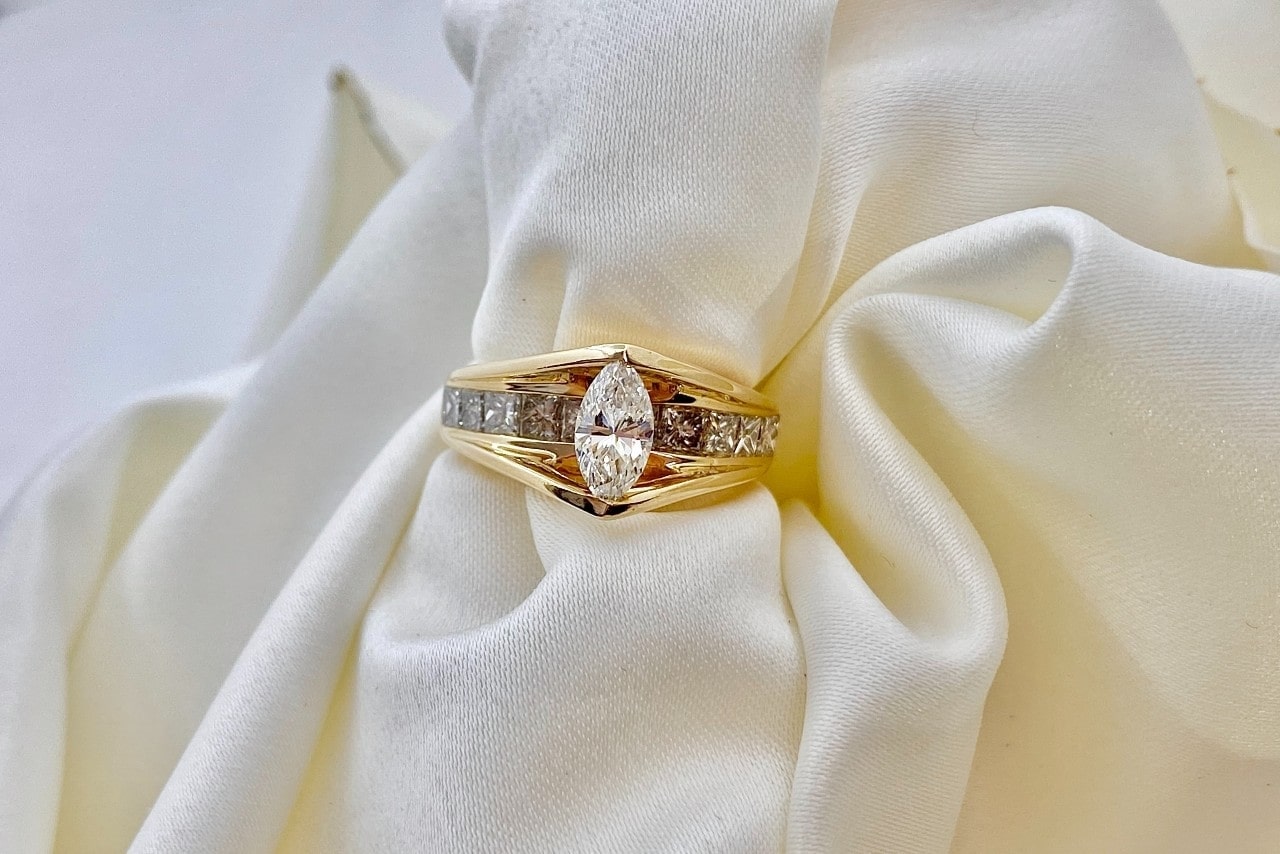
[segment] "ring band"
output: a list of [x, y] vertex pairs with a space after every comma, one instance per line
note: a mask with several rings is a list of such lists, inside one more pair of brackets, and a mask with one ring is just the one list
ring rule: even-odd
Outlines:
[[601, 518], [655, 508], [757, 479], [772, 462], [779, 417], [774, 403], [757, 391], [711, 372], [629, 344], [607, 344], [507, 361], [473, 365], [454, 371], [444, 389], [441, 412], [444, 441], [467, 457]]

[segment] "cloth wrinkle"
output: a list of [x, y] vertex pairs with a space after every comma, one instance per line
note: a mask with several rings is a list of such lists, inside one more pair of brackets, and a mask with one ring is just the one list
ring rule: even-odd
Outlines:
[[[312, 183], [327, 215], [305, 216], [254, 367], [137, 402], [48, 462], [0, 520], [0, 851], [666, 851], [919, 852], [1264, 850], [1280, 833], [1280, 419], [1280, 279], [1265, 271], [1276, 196], [1260, 190], [1277, 161], [1258, 135], [1270, 108], [1229, 88], [1246, 75], [1189, 26], [1183, 2], [932, 2], [571, 4], [514, 2], [450, 5], [445, 38], [476, 95], [469, 117], [441, 137], [413, 105], [353, 83], [334, 93], [335, 167]], [[436, 411], [440, 382], [460, 364], [614, 341], [637, 344], [757, 385], [783, 413], [776, 459], [761, 484], [635, 517], [598, 521], [444, 450]], [[1203, 93], [1190, 61], [1222, 64]], [[371, 133], [409, 166], [393, 175]]]

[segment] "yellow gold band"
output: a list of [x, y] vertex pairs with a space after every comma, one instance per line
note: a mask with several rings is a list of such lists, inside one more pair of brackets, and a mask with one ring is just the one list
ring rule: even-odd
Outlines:
[[453, 448], [480, 463], [597, 516], [614, 516], [655, 508], [746, 482], [760, 476], [771, 463], [779, 416], [771, 401], [751, 388], [705, 370], [630, 344], [609, 344], [466, 367], [452, 373], [444, 391], [442, 418], [444, 440]]

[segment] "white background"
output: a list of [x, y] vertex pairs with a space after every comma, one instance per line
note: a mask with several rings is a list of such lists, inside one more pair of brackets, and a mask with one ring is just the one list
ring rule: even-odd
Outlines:
[[29, 2], [0, 5], [0, 87], [0, 505], [39, 461], [79, 429], [146, 389], [224, 367], [241, 354], [267, 284], [274, 274], [296, 219], [307, 172], [321, 152], [330, 69], [344, 63], [375, 85], [404, 92], [452, 120], [465, 110], [469, 92], [444, 47], [439, 2], [310, 3], [234, 0], [210, 4], [57, 2], [13, 12]]

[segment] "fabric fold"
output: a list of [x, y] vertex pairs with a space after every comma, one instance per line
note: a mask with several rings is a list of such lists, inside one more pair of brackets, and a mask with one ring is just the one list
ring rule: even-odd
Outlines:
[[[629, 10], [515, 2], [451, 8], [450, 46], [476, 90], [472, 115], [412, 163], [338, 251], [321, 216], [307, 221], [279, 303], [237, 384], [179, 397], [93, 432], [37, 476], [5, 517], [0, 538], [0, 697], [2, 768], [0, 849], [77, 851], [374, 850], [1005, 851], [1258, 850], [1280, 835], [1277, 584], [1280, 548], [1280, 280], [1256, 266], [1202, 96], [1170, 26], [1154, 3], [980, 3], [655, 4]], [[760, 385], [782, 410], [777, 460], [763, 484], [636, 518], [597, 521], [440, 449], [434, 394], [448, 371], [468, 358], [483, 360], [622, 339]], [[421, 145], [418, 110], [382, 122]], [[335, 234], [350, 234], [372, 199], [357, 193]], [[338, 160], [377, 148], [366, 138]]]

